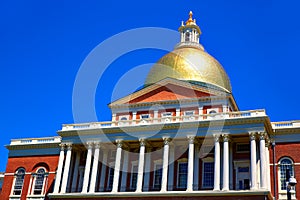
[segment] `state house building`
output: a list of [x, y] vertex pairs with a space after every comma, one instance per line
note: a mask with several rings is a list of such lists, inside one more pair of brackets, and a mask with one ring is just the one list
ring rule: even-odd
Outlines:
[[142, 88], [129, 95], [109, 104], [113, 118], [108, 122], [94, 122], [78, 124], [64, 124], [55, 137], [14, 139], [6, 147], [9, 151], [8, 160], [0, 199], [22, 200], [55, 199], [150, 199], [260, 199], [287, 199], [287, 188], [291, 191], [293, 200], [300, 196], [300, 185], [291, 186], [287, 184], [291, 177], [300, 178], [300, 121], [271, 122], [264, 109], [240, 111], [232, 93], [232, 89], [228, 76], [219, 62], [205, 51], [199, 40], [202, 32], [190, 12], [189, 19], [179, 27], [180, 40], [173, 51], [162, 57], [151, 69]]

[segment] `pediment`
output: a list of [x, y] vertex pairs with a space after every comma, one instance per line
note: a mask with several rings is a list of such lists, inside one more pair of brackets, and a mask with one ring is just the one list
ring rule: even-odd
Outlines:
[[224, 92], [194, 84], [188, 82], [170, 78], [166, 78], [154, 84], [144, 88], [118, 100], [109, 104], [109, 108], [117, 105], [128, 104], [146, 103], [164, 101], [170, 101], [197, 98], [213, 96], [224, 95]]

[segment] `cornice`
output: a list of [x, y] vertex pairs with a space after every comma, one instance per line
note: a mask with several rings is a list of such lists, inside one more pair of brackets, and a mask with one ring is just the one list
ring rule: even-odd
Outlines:
[[25, 145], [6, 145], [5, 147], [9, 150], [18, 150], [33, 149], [37, 149], [54, 148], [58, 148], [60, 143], [50, 143], [46, 144], [35, 144], [27, 145], [29, 144]]
[[87, 135], [110, 134], [128, 132], [142, 132], [149, 131], [166, 130], [179, 129], [200, 128], [209, 127], [230, 126], [235, 125], [254, 124], [258, 124], [260, 123], [267, 124], [266, 122], [268, 118], [267, 116], [261, 116], [263, 117], [249, 118], [230, 119], [222, 120], [223, 119], [211, 121], [207, 120], [206, 121], [178, 122], [171, 123], [165, 124], [150, 124], [138, 126], [118, 127], [104, 128], [87, 129], [83, 130], [77, 130], [59, 131], [57, 132], [60, 136], [65, 137], [75, 136], [82, 135], [80, 136]]

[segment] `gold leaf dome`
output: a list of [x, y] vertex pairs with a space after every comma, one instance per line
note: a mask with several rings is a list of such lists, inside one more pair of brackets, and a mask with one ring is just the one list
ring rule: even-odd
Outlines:
[[196, 20], [192, 18], [192, 12], [190, 12], [188, 21], [184, 24], [179, 27], [179, 31], [181, 35], [181, 39], [180, 43], [176, 46], [174, 50], [161, 58], [151, 69], [146, 79], [145, 84], [146, 85], [152, 84], [166, 78], [173, 78], [186, 81], [205, 83], [218, 87], [230, 93], [232, 92], [230, 81], [228, 76], [220, 63], [213, 57], [206, 52], [204, 50], [203, 46], [199, 42], [199, 38], [201, 34], [201, 31], [199, 27], [196, 23]]
[[168, 77], [188, 81], [193, 81], [211, 84], [219, 87], [230, 93], [232, 92], [230, 81], [228, 76], [223, 68], [219, 62], [214, 58], [203, 50], [203, 49], [191, 47], [182, 47], [178, 48], [164, 56], [152, 67], [146, 79], [145, 85], [153, 84], [163, 79]]

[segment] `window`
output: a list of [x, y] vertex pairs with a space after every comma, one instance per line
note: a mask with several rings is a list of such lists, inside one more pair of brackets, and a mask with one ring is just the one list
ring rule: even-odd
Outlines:
[[294, 171], [293, 162], [290, 158], [284, 157], [286, 158], [282, 158], [279, 162], [279, 163], [280, 181], [280, 186], [281, 190], [286, 190], [287, 188], [287, 183], [288, 179], [292, 176], [294, 176]]
[[209, 119], [213, 119], [217, 117], [216, 115], [219, 111], [219, 109], [217, 108], [209, 108], [211, 109], [207, 109], [207, 114], [210, 115], [206, 118]]
[[184, 118], [183, 119], [187, 121], [190, 120], [194, 120], [194, 113], [196, 112], [192, 111], [185, 111], [184, 114]]
[[186, 32], [185, 36], [185, 40], [186, 42], [190, 41], [190, 33], [188, 32]]
[[122, 126], [127, 125], [129, 124], [128, 119], [129, 121], [129, 115], [122, 115], [120, 116], [119, 117], [119, 125], [124, 125]]
[[179, 162], [178, 165], [178, 188], [186, 188], [187, 186], [187, 177], [188, 167], [188, 163], [186, 162]]
[[114, 176], [114, 169], [111, 165], [111, 167], [109, 167], [109, 174], [108, 181], [107, 190], [111, 190], [112, 188]]
[[150, 117], [150, 115], [148, 114], [142, 114], [141, 117], [141, 119], [149, 119]]
[[161, 188], [162, 174], [162, 164], [155, 164], [154, 170], [155, 168], [154, 175], [154, 189], [159, 189]]
[[165, 112], [161, 114], [162, 117], [164, 122], [170, 122], [172, 118], [172, 112]]
[[34, 185], [34, 194], [42, 194], [43, 190], [45, 175], [45, 169], [41, 168], [39, 169], [38, 170], [36, 174]]
[[15, 180], [13, 190], [13, 195], [21, 195], [22, 190], [23, 186], [24, 179], [25, 175], [25, 169], [23, 168], [19, 168], [21, 169], [18, 169], [15, 175]]
[[213, 188], [214, 184], [214, 162], [204, 162], [203, 165], [203, 187], [206, 188]]
[[137, 185], [137, 181], [138, 169], [138, 163], [137, 161], [133, 161], [132, 164], [131, 175], [131, 179], [130, 186], [131, 184], [131, 189], [136, 189]]

